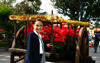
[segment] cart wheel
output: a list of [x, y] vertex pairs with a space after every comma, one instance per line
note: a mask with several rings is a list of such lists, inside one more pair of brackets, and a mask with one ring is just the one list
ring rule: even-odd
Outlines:
[[84, 63], [86, 57], [88, 57], [88, 52], [89, 54], [88, 49], [89, 51], [88, 47], [89, 49], [88, 42], [89, 42], [88, 39], [88, 34], [86, 28], [87, 27], [82, 27], [79, 32], [78, 43], [77, 41], [76, 50], [76, 57], [75, 62], [78, 63]]

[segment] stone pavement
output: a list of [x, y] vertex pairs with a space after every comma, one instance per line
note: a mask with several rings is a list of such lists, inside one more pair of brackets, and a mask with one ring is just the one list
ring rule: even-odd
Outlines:
[[89, 56], [93, 56], [92, 57], [94, 61], [95, 59], [96, 63], [100, 63], [100, 47], [98, 47], [97, 52], [98, 53], [94, 53], [94, 48], [92, 47], [93, 48], [89, 48]]
[[[10, 63], [10, 53], [6, 50], [5, 52], [5, 49], [0, 49], [0, 63]], [[98, 48], [98, 52], [96, 53], [94, 53], [94, 49], [93, 48], [89, 48], [89, 56], [92, 56], [93, 59], [96, 60], [96, 63], [100, 63], [100, 48]], [[51, 63], [51, 62], [45, 62], [47, 63]], [[55, 63], [53, 61], [52, 63]], [[19, 63], [20, 63], [20, 62], [19, 61]]]
[[9, 61], [10, 55], [9, 57], [10, 53], [8, 52], [0, 51], [0, 63], [10, 63], [10, 59]]
[[[10, 63], [10, 53], [8, 52], [4, 52], [0, 51], [0, 63]], [[47, 63], [51, 63], [51, 62], [45, 62]], [[55, 63], [53, 61], [52, 63]], [[22, 62], [17, 62], [20, 63]], [[16, 58], [17, 58], [17, 57], [16, 56]]]
[[[7, 48], [2, 49], [1, 47], [0, 49], [0, 63], [10, 63], [10, 52], [8, 52]], [[46, 61], [46, 63], [53, 63], [55, 62], [50, 62]], [[22, 62], [18, 62], [16, 63], [20, 63]], [[16, 58], [17, 58], [17, 57], [16, 56]]]

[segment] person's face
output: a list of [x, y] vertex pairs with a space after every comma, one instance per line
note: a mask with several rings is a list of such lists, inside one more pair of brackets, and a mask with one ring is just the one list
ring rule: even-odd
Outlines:
[[34, 24], [34, 29], [37, 33], [41, 33], [39, 32], [41, 31], [43, 27], [43, 23], [40, 21], [36, 21]]

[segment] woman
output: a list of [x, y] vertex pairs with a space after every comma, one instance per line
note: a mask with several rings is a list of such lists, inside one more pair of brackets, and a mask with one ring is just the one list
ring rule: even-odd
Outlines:
[[44, 46], [40, 33], [41, 29], [42, 31], [43, 24], [41, 19], [36, 19], [36, 21], [34, 23], [34, 31], [29, 33], [27, 37], [27, 51], [25, 56], [25, 60], [24, 63], [45, 63], [45, 55]]

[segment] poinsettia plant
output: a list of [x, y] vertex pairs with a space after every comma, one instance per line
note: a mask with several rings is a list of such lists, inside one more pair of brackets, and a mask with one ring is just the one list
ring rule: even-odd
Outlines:
[[[60, 26], [61, 25], [53, 25], [53, 47], [59, 49], [63, 49], [66, 45], [68, 40], [73, 40], [74, 38], [78, 38], [79, 30], [81, 29], [77, 28], [76, 30], [72, 29], [71, 25], [68, 29], [68, 27], [64, 25], [63, 24], [61, 29]], [[45, 44], [50, 43], [51, 38], [50, 40], [51, 36], [51, 25], [47, 25], [49, 26], [43, 26], [43, 29], [41, 31], [42, 38]], [[27, 35], [28, 33], [33, 31], [33, 24], [29, 24], [27, 27]], [[70, 36], [70, 38], [67, 37]], [[24, 30], [25, 32], [25, 29]], [[67, 40], [67, 41], [66, 42], [66, 40]], [[72, 42], [71, 41], [71, 43], [72, 43]]]

